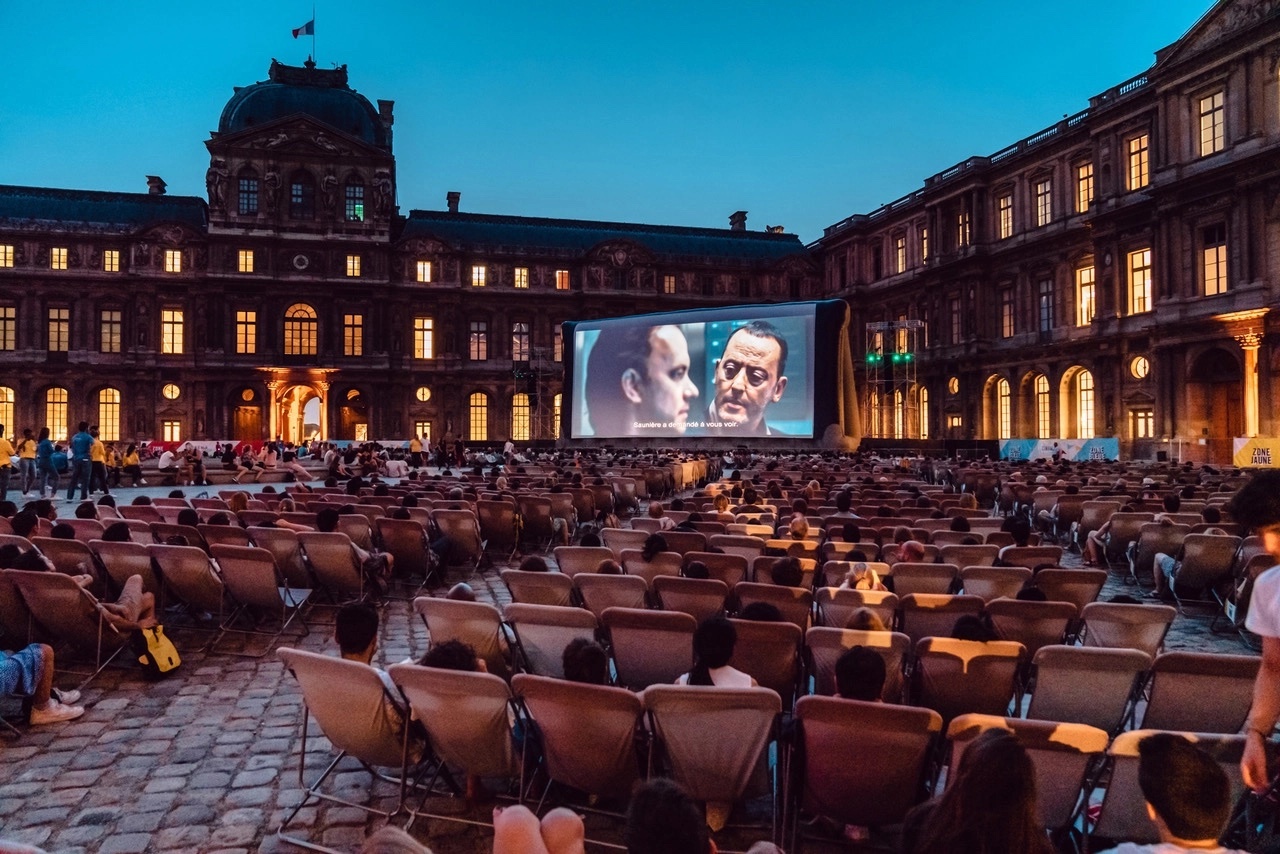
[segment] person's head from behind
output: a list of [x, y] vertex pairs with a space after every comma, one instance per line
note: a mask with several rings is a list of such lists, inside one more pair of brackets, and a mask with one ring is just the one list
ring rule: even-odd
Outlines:
[[953, 532], [957, 532], [966, 533], [971, 531], [971, 526], [967, 518], [963, 516], [954, 516], [950, 522], [949, 529]]
[[926, 551], [923, 544], [915, 540], [908, 540], [903, 542], [898, 552], [900, 561], [905, 562], [921, 562], [925, 560]]
[[651, 561], [660, 553], [668, 550], [667, 540], [661, 534], [655, 533], [649, 535], [644, 542], [641, 552], [642, 559], [647, 562]]
[[371, 660], [375, 649], [379, 623], [378, 613], [375, 607], [366, 603], [351, 603], [343, 606], [338, 610], [335, 621], [335, 638], [342, 657], [361, 660], [367, 663]]
[[1222, 515], [1220, 509], [1214, 506], [1206, 506], [1201, 512], [1203, 522], [1209, 524], [1220, 524], [1222, 521]]
[[952, 639], [980, 642], [986, 642], [998, 640], [999, 636], [989, 618], [972, 614], [964, 614], [959, 617], [954, 625], [951, 635]]
[[883, 658], [876, 652], [866, 647], [858, 645], [846, 650], [837, 660], [835, 668], [838, 695], [845, 699], [875, 702], [880, 701], [886, 677], [886, 667]]
[[333, 532], [337, 530], [340, 515], [338, 509], [333, 507], [326, 507], [317, 512], [316, 517], [317, 530], [321, 532]]
[[703, 620], [694, 632], [693, 645], [695, 664], [688, 680], [689, 685], [713, 685], [709, 671], [726, 666], [732, 657], [736, 641], [736, 631], [729, 619], [721, 616], [714, 616]]
[[1242, 486], [1228, 502], [1225, 508], [1235, 522], [1259, 535], [1267, 552], [1280, 561], [1280, 468], [1256, 472], [1248, 483]]
[[117, 521], [107, 526], [103, 533], [102, 540], [109, 542], [129, 542], [131, 538], [129, 526], [124, 521]]
[[632, 795], [626, 818], [623, 838], [628, 854], [707, 854], [710, 850], [710, 838], [703, 809], [675, 782], [666, 778], [655, 778], [637, 786]]
[[802, 540], [809, 536], [810, 527], [805, 516], [799, 513], [795, 513], [792, 517], [788, 525], [788, 533], [792, 540]]
[[432, 646], [419, 662], [421, 666], [431, 667], [441, 669], [468, 672], [479, 672], [485, 670], [483, 664], [472, 647], [459, 640], [449, 640]]
[[14, 534], [18, 536], [25, 537], [29, 539], [38, 526], [38, 516], [31, 509], [25, 508], [10, 518], [10, 524]]
[[1170, 493], [1162, 498], [1162, 506], [1164, 511], [1170, 513], [1177, 513], [1181, 505], [1181, 497], [1176, 493]]
[[800, 587], [803, 580], [803, 568], [798, 558], [792, 557], [784, 557], [775, 560], [770, 570], [770, 577], [773, 584], [788, 587]]
[[182, 508], [179, 512], [176, 518], [179, 525], [194, 527], [200, 524], [200, 520], [198, 512], [192, 508]]
[[1031, 531], [1030, 521], [1024, 516], [1020, 515], [1013, 515], [1006, 518], [1001, 525], [1001, 531], [1009, 533], [1012, 537], [1016, 546], [1024, 546], [1028, 544]]
[[683, 568], [682, 575], [687, 578], [703, 580], [711, 578], [707, 565], [702, 561], [698, 560], [689, 561]]
[[565, 648], [562, 654], [562, 661], [565, 680], [581, 683], [601, 685], [608, 683], [608, 657], [603, 647], [590, 638], [579, 637], [573, 639]]
[[465, 582], [458, 582], [446, 593], [445, 598], [450, 600], [457, 601], [475, 602], [477, 598], [473, 588]]
[[604, 559], [597, 565], [596, 573], [602, 575], [623, 575], [624, 573], [620, 564], [616, 561], [612, 559]]
[[523, 559], [519, 567], [519, 571], [532, 572], [550, 572], [549, 567], [545, 559], [536, 555], [531, 555]]
[[666, 325], [653, 327], [630, 326], [597, 340], [588, 359], [585, 391], [592, 428], [597, 436], [622, 436], [651, 433], [685, 433], [691, 402], [699, 393], [689, 375], [690, 359], [687, 341], [678, 326]]
[[847, 621], [846, 628], [863, 631], [887, 631], [886, 625], [882, 618], [872, 609], [864, 606], [857, 609], [851, 614]]
[[1233, 806], [1228, 776], [1210, 755], [1182, 736], [1170, 733], [1155, 733], [1143, 739], [1138, 746], [1139, 758], [1138, 781], [1150, 815], [1160, 829], [1162, 841], [1201, 843], [1217, 840], [1225, 828]]
[[844, 513], [849, 512], [852, 505], [852, 493], [847, 490], [843, 490], [836, 495], [835, 504], [838, 512]]
[[649, 517], [655, 519], [662, 518], [665, 512], [663, 504], [657, 501], [654, 501], [649, 504], [647, 512]]
[[56, 539], [75, 540], [75, 531], [72, 526], [64, 522], [54, 523], [50, 532], [50, 537]]
[[602, 547], [602, 540], [599, 534], [594, 531], [588, 531], [581, 536], [580, 545], [586, 547]]
[[74, 513], [75, 518], [80, 519], [96, 519], [96, 508], [93, 502], [89, 501], [83, 501], [76, 506]]
[[758, 622], [784, 622], [783, 617], [779, 608], [771, 602], [755, 601], [745, 606], [738, 615], [739, 619]]

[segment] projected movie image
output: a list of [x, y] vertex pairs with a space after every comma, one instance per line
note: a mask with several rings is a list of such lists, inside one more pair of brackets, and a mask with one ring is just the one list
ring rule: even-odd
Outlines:
[[769, 306], [653, 315], [578, 323], [574, 331], [572, 435], [579, 438], [667, 437], [810, 438], [814, 431], [813, 365], [814, 309], [811, 304]]

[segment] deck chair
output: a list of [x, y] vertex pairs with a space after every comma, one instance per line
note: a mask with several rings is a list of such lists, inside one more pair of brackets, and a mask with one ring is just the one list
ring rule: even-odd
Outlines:
[[32, 536], [30, 543], [46, 558], [53, 564], [56, 571], [68, 575], [77, 575], [88, 574], [97, 577], [96, 564], [86, 541], [57, 539], [52, 537]]
[[594, 640], [597, 624], [596, 617], [589, 611], [581, 608], [513, 602], [505, 607], [505, 620], [514, 632], [515, 645], [520, 657], [521, 669], [527, 672], [564, 679], [562, 654], [570, 642], [579, 637]]
[[[775, 563], [786, 558], [770, 555], [764, 555], [754, 559], [751, 564], [748, 580], [757, 583], [772, 583], [772, 573]], [[800, 565], [802, 573], [799, 586], [805, 589], [812, 589], [817, 569], [817, 563], [816, 559], [804, 557], [796, 557]]]
[[609, 686], [585, 684], [521, 673], [512, 678], [512, 689], [533, 722], [542, 750], [542, 767], [551, 782], [592, 796], [626, 799], [640, 778], [641, 766], [637, 748], [636, 731], [644, 709], [640, 697], [630, 690]]
[[643, 531], [619, 528], [603, 528], [600, 532], [603, 543], [613, 551], [615, 559], [621, 561], [623, 550], [641, 550], [649, 534]]
[[114, 592], [121, 590], [132, 575], [137, 575], [142, 578], [143, 590], [156, 596], [156, 609], [162, 608], [162, 586], [153, 567], [148, 547], [132, 542], [111, 542], [100, 540], [93, 540], [88, 543], [90, 550]]
[[456, 639], [471, 647], [486, 664], [489, 673], [508, 678], [510, 673], [506, 640], [502, 630], [502, 615], [496, 607], [488, 603], [460, 601], [428, 597], [418, 597], [413, 600], [413, 609], [422, 619], [428, 631], [430, 645]]
[[805, 647], [809, 672], [814, 681], [814, 693], [833, 697], [837, 692], [835, 669], [836, 662], [845, 651], [856, 646], [862, 646], [877, 652], [885, 662], [886, 677], [881, 696], [885, 702], [899, 703], [904, 701], [904, 664], [911, 650], [910, 638], [899, 632], [885, 632], [819, 627], [814, 627], [805, 632]]
[[20, 570], [0, 569], [0, 644], [2, 649], [20, 649], [33, 642], [47, 642], [52, 639], [34, 620], [29, 609], [9, 573]]
[[1034, 689], [1026, 714], [1026, 718], [1085, 724], [1113, 733], [1119, 732], [1126, 720], [1130, 702], [1143, 682], [1153, 659], [1143, 651], [1126, 649], [1109, 649], [1056, 645], [1042, 646], [1034, 655]]
[[707, 552], [707, 536], [695, 531], [684, 531], [670, 530], [661, 533], [667, 542], [669, 551], [675, 552], [683, 556], [695, 552]]
[[1210, 604], [1214, 601], [1203, 594], [1230, 576], [1233, 561], [1241, 542], [1240, 537], [1203, 534], [1188, 534], [1183, 542], [1181, 559], [1170, 582], [1170, 589], [1174, 595], [1179, 608], [1195, 594], [1201, 594], [1202, 600]]
[[1141, 725], [1143, 729], [1179, 730], [1206, 733], [1236, 733], [1242, 731], [1251, 703], [1254, 684], [1261, 662], [1257, 656], [1172, 651], [1159, 655], [1152, 666], [1148, 701]]
[[3, 570], [9, 581], [18, 592], [36, 624], [57, 645], [66, 643], [84, 652], [93, 653], [94, 670], [81, 684], [88, 684], [126, 648], [134, 626], [123, 625], [120, 620], [106, 611], [95, 597], [68, 575], [58, 572], [9, 570]]
[[[400, 812], [404, 802], [406, 765], [418, 765], [426, 752], [425, 741], [408, 726], [407, 715], [393, 714], [387, 704], [401, 699], [392, 696], [377, 670], [363, 663], [282, 646], [276, 653], [298, 682], [304, 701], [298, 784], [304, 791], [303, 797], [281, 823], [276, 835], [279, 839], [304, 847], [316, 848], [315, 843], [288, 834], [288, 827], [301, 809], [316, 800], [325, 800], [388, 819]], [[349, 755], [377, 780], [395, 784], [399, 790], [394, 809], [382, 810], [340, 796], [322, 788], [326, 780]], [[334, 757], [314, 781], [306, 782], [306, 769], [311, 718], [332, 749]], [[337, 791], [342, 791], [351, 787], [349, 774], [340, 774], [344, 781]], [[400, 776], [391, 778], [381, 769], [395, 769]]]
[[675, 552], [660, 552], [650, 561], [643, 560], [641, 551], [637, 549], [624, 549], [619, 560], [625, 572], [629, 575], [634, 575], [642, 578], [651, 585], [654, 578], [659, 575], [680, 576], [683, 566], [683, 557]]
[[631, 520], [631, 526], [633, 530], [644, 531], [646, 534], [659, 533], [663, 532], [664, 528], [660, 519], [644, 517], [636, 517]]
[[1030, 601], [1002, 598], [987, 603], [986, 611], [1002, 639], [1021, 643], [1025, 648], [1029, 660], [1044, 646], [1061, 644], [1078, 612], [1073, 604], [1065, 602]]
[[[1090, 836], [1116, 840], [1124, 840], [1142, 844], [1159, 842], [1158, 829], [1148, 815], [1145, 799], [1138, 785], [1138, 746], [1142, 740], [1157, 731], [1148, 729], [1125, 731], [1116, 737], [1107, 752], [1111, 762], [1111, 774], [1097, 818], [1090, 830]], [[1212, 755], [1226, 774], [1231, 784], [1231, 802], [1235, 804], [1244, 790], [1239, 766], [1246, 736], [1181, 733]], [[1106, 846], [1096, 845], [1095, 850]]]
[[451, 545], [445, 559], [450, 564], [470, 564], [473, 571], [477, 569], [485, 551], [485, 544], [476, 514], [468, 510], [434, 509], [432, 513], [432, 520], [438, 527], [442, 536], [447, 537]]
[[76, 540], [87, 543], [91, 540], [101, 539], [105, 529], [103, 523], [96, 519], [64, 518], [56, 520], [61, 524], [66, 524], [73, 529]]
[[[521, 763], [513, 743], [509, 713], [514, 701], [506, 682], [492, 673], [454, 671], [408, 664], [393, 664], [387, 671], [408, 701], [414, 715], [426, 728], [432, 750], [442, 766], [454, 767], [469, 775], [490, 778], [520, 779]], [[429, 812], [425, 809], [430, 793], [429, 787], [417, 807], [409, 806], [410, 820], [406, 829], [419, 817], [424, 817], [473, 824], [483, 824], [452, 815]]]
[[833, 587], [823, 587], [814, 592], [814, 600], [817, 607], [818, 621], [823, 627], [844, 628], [860, 608], [867, 608], [876, 614], [887, 628], [893, 628], [896, 622], [899, 599], [896, 594], [885, 591], [870, 591], [852, 590]]
[[733, 535], [728, 533], [708, 536], [708, 546], [720, 549], [726, 554], [742, 556], [748, 562], [763, 554], [765, 544], [757, 537], [741, 535]]
[[1116, 513], [1120, 512], [1123, 503], [1117, 501], [1103, 500], [1085, 500], [1081, 506], [1081, 517], [1075, 528], [1074, 535], [1074, 545], [1078, 551], [1082, 549], [1089, 533], [1098, 530]]
[[372, 531], [372, 518], [381, 517], [382, 509], [376, 506], [356, 505], [356, 511], [339, 515], [336, 532], [344, 533], [358, 547], [366, 551], [374, 550]]
[[209, 547], [197, 527], [193, 526], [167, 522], [150, 523], [153, 542], [163, 544], [173, 537], [182, 537], [186, 545], [194, 546], [209, 551]]
[[1189, 526], [1149, 522], [1140, 526], [1140, 532], [1135, 545], [1129, 552], [1130, 576], [1144, 586], [1152, 585], [1155, 554], [1160, 553], [1177, 555], [1185, 538], [1190, 532]]
[[1107, 566], [1113, 569], [1121, 565], [1128, 571], [1127, 557], [1130, 544], [1138, 540], [1141, 534], [1141, 525], [1154, 521], [1154, 513], [1116, 512], [1110, 516], [1110, 524], [1104, 542], [1105, 547], [1102, 551], [1102, 557]]
[[936, 710], [947, 722], [966, 712], [1005, 716], [1014, 695], [1019, 666], [1025, 658], [1025, 649], [1020, 643], [1008, 641], [981, 642], [958, 640], [947, 637], [928, 637], [915, 644], [916, 704]]
[[966, 614], [977, 615], [981, 613], [985, 604], [981, 598], [976, 596], [936, 594], [910, 594], [899, 599], [899, 629], [910, 637], [914, 645], [928, 637], [949, 638], [958, 618]]
[[710, 617], [724, 614], [729, 588], [725, 583], [716, 579], [695, 579], [663, 575], [656, 577], [653, 582], [652, 589], [660, 607], [664, 610], [682, 612], [690, 615], [699, 623]]
[[[672, 777], [693, 799], [706, 802], [738, 803], [748, 791], [775, 735], [776, 722], [782, 710], [779, 695], [766, 687], [736, 689], [706, 686], [663, 685], [651, 685], [644, 691], [642, 699], [656, 743], [650, 755], [651, 776], [659, 766], [658, 756]], [[779, 808], [778, 791], [774, 788], [773, 830], [776, 834]]]
[[983, 545], [954, 545], [942, 546], [939, 550], [941, 563], [953, 565], [957, 567], [974, 566], [993, 566], [1001, 551], [998, 546], [982, 544]]
[[751, 564], [751, 560], [740, 554], [690, 551], [684, 554], [684, 566], [694, 561], [700, 561], [706, 565], [710, 578], [721, 582], [730, 588], [734, 587], [737, 583], [748, 579]]
[[638, 609], [645, 609], [649, 587], [643, 578], [637, 576], [621, 575], [603, 575], [592, 573], [580, 573], [572, 579], [579, 596], [586, 608], [600, 618], [608, 608], [615, 607]]
[[554, 549], [553, 553], [555, 561], [561, 573], [571, 578], [580, 573], [594, 574], [602, 560], [615, 560], [613, 550], [603, 546], [599, 547], [577, 546], [559, 546]]
[[[302, 637], [310, 633], [302, 613], [310, 598], [313, 590], [290, 588], [277, 567], [271, 552], [261, 548], [218, 545], [211, 549], [219, 575], [234, 606], [221, 625], [224, 634], [232, 631], [271, 636], [263, 652], [255, 654], [234, 652], [252, 657], [264, 657], [277, 640], [296, 619], [302, 627]], [[257, 616], [278, 616], [280, 627], [273, 631], [235, 629], [234, 623], [240, 616], [256, 612]]]
[[822, 563], [816, 576], [816, 580], [819, 586], [833, 588], [840, 587], [855, 564], [860, 564], [874, 571], [883, 580], [891, 574], [892, 569], [888, 564], [874, 561], [862, 561], [838, 560], [832, 559]]
[[526, 571], [508, 569], [500, 571], [500, 576], [510, 592], [512, 602], [567, 607], [571, 607], [575, 604], [572, 598], [573, 580], [564, 574], [557, 572]]
[[375, 521], [375, 529], [383, 550], [394, 558], [393, 572], [399, 576], [421, 576], [423, 580], [419, 588], [425, 587], [435, 576], [427, 533], [422, 523], [411, 519], [397, 519], [383, 517]]
[[790, 765], [788, 792], [792, 793], [788, 807], [790, 838], [789, 851], [798, 851], [801, 813], [823, 816], [840, 825], [878, 826], [900, 824], [910, 808], [923, 800], [933, 747], [944, 722], [933, 710], [807, 695], [796, 703], [797, 747]]
[[999, 552], [999, 559], [1002, 564], [1009, 566], [1018, 566], [1033, 570], [1037, 567], [1047, 564], [1051, 566], [1058, 566], [1061, 562], [1063, 548], [1059, 546], [1018, 546], [1014, 545], [1001, 548]]
[[979, 596], [987, 602], [1003, 597], [1013, 599], [1032, 576], [1031, 569], [1021, 566], [997, 567], [975, 567], [962, 567], [960, 574], [962, 591], [966, 594]]
[[129, 520], [138, 520], [146, 522], [163, 522], [163, 516], [155, 506], [149, 505], [120, 505], [116, 508], [122, 519]]
[[1086, 605], [1081, 613], [1084, 624], [1083, 642], [1085, 646], [1096, 647], [1140, 649], [1153, 658], [1158, 655], [1177, 610], [1170, 606], [1150, 604], [1129, 604], [1093, 602]]
[[951, 768], [954, 775], [964, 751], [977, 736], [990, 729], [1000, 729], [1011, 732], [1026, 751], [1033, 765], [1038, 813], [1041, 824], [1051, 832], [1069, 831], [1076, 812], [1086, 775], [1099, 757], [1106, 751], [1109, 738], [1107, 731], [1088, 725], [1013, 718], [968, 713], [951, 721], [947, 734], [951, 744]]
[[194, 616], [203, 613], [216, 615], [217, 623], [221, 627], [226, 607], [226, 598], [224, 585], [208, 554], [195, 547], [152, 544], [146, 547], [148, 554], [159, 571], [168, 599], [183, 603]]
[[378, 597], [378, 592], [367, 584], [361, 561], [350, 538], [340, 531], [328, 532], [298, 532], [299, 545], [318, 585], [324, 590], [334, 604]]
[[521, 542], [532, 543], [537, 547], [545, 551], [550, 547], [556, 535], [553, 525], [553, 517], [550, 499], [536, 496], [522, 495], [517, 497], [518, 509], [521, 519]]
[[697, 624], [690, 615], [678, 612], [654, 611], [615, 607], [606, 609], [601, 616], [600, 623], [608, 632], [618, 683], [634, 690], [640, 690], [654, 684], [670, 684], [691, 668], [693, 661], [692, 639]]
[[238, 525], [217, 525], [202, 524], [196, 527], [206, 543], [211, 545], [215, 543], [227, 545], [247, 546], [253, 545], [246, 530]]
[[1096, 569], [1080, 569], [1046, 568], [1036, 574], [1034, 578], [1035, 584], [1046, 596], [1049, 601], [1066, 601], [1075, 604], [1080, 612], [1088, 604], [1096, 600], [1108, 577], [1106, 570]]
[[[774, 526], [770, 524], [763, 524], [753, 521], [737, 521], [726, 524], [726, 533], [737, 536], [750, 536], [760, 539], [763, 547], [766, 540], [772, 538], [774, 533]], [[740, 515], [736, 519], [743, 519], [748, 518]]]
[[731, 590], [736, 612], [740, 613], [753, 602], [765, 602], [778, 608], [784, 620], [794, 624], [803, 632], [811, 625], [813, 610], [813, 595], [810, 589], [798, 587], [786, 587], [773, 584], [741, 582]]
[[952, 592], [961, 564], [944, 563], [899, 562], [891, 566], [886, 583], [900, 598], [912, 594], [948, 594]]
[[313, 576], [306, 565], [296, 531], [284, 528], [252, 527], [245, 530], [254, 546], [271, 551], [279, 568], [291, 587], [300, 588], [309, 588], [314, 586]]

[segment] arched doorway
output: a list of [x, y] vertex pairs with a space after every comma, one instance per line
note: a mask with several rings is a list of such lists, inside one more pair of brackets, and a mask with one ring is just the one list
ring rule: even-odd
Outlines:
[[321, 414], [323, 402], [320, 394], [312, 385], [302, 384], [294, 384], [282, 389], [277, 399], [277, 433], [287, 442], [297, 443], [320, 436], [323, 431]]
[[339, 429], [337, 438], [359, 441], [369, 441], [369, 411], [368, 402], [362, 391], [357, 388], [351, 388], [342, 393], [339, 402]]
[[1210, 461], [1225, 462], [1231, 460], [1231, 442], [1233, 437], [1244, 435], [1243, 398], [1243, 373], [1240, 363], [1232, 352], [1220, 347], [1214, 347], [1204, 351], [1194, 360], [1188, 373], [1187, 392], [1188, 431], [1191, 437], [1208, 438]]

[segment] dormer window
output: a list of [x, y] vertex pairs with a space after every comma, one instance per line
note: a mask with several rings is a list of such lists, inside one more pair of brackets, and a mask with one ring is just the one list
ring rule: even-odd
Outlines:
[[345, 188], [345, 219], [349, 222], [361, 222], [365, 220], [365, 186], [357, 180], [348, 182]]
[[314, 181], [308, 173], [302, 172], [294, 176], [290, 185], [290, 218], [297, 220], [310, 220], [315, 218], [315, 186]]

